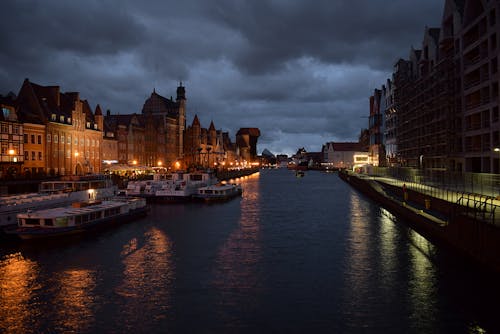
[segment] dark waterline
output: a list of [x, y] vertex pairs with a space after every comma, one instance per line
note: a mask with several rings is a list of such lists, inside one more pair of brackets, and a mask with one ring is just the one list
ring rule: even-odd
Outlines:
[[324, 332], [439, 333], [500, 332], [495, 306], [500, 294], [496, 281], [429, 243], [384, 209], [379, 207], [345, 184], [334, 174], [307, 172], [304, 178], [296, 178], [293, 172], [285, 170], [263, 170], [259, 174], [239, 180], [244, 186], [244, 197], [223, 204], [205, 205], [200, 203], [152, 206], [151, 216], [115, 229], [57, 242], [3, 244], [0, 253], [0, 332], [141, 332], [224, 333], [247, 332]]

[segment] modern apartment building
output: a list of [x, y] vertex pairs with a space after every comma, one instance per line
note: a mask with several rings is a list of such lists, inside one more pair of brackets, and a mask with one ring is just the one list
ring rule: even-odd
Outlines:
[[396, 139], [392, 144], [397, 148], [397, 152], [391, 149], [391, 155], [396, 155], [398, 164], [411, 167], [463, 172], [500, 173], [500, 153], [494, 148], [500, 148], [499, 95], [499, 76], [498, 65], [500, 26], [498, 20], [500, 0], [446, 0], [440, 29], [425, 27], [421, 49], [411, 49], [408, 60], [400, 59], [395, 65], [392, 83], [392, 105], [387, 107], [385, 113], [388, 123], [388, 129], [385, 133]]

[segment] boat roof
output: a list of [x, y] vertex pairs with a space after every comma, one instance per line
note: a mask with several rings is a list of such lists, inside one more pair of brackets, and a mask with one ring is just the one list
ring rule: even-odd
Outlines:
[[216, 185], [211, 185], [204, 187], [200, 187], [199, 189], [203, 190], [207, 189], [216, 190], [221, 190], [230, 189], [236, 187], [236, 185], [230, 184], [214, 184]]
[[36, 219], [43, 218], [47, 219], [60, 217], [67, 216], [72, 216], [99, 211], [106, 209], [118, 207], [125, 205], [127, 205], [127, 201], [102, 201], [102, 202], [82, 207], [76, 208], [72, 206], [68, 206], [53, 208], [38, 210], [24, 213], [20, 213], [16, 216], [19, 218], [25, 218]]

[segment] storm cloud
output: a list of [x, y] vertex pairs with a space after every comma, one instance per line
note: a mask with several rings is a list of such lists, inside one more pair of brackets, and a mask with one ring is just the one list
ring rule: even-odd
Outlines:
[[396, 59], [407, 57], [411, 46], [420, 47], [425, 26], [439, 26], [445, 1], [427, 0], [403, 0], [393, 1], [371, 0], [307, 0], [129, 1], [46, 1], [8, 0], [1, 3], [3, 15], [0, 25], [0, 94], [17, 93], [25, 77], [40, 85], [59, 85], [63, 91], [77, 91], [94, 106], [98, 104], [116, 114], [140, 113], [144, 102], [154, 89], [166, 98], [174, 95], [178, 82], [183, 81], [188, 99], [187, 119], [189, 125], [196, 113], [204, 127], [213, 121], [217, 129], [229, 131], [232, 138], [240, 126], [261, 128], [258, 150], [268, 149], [275, 153], [293, 153], [301, 146], [310, 151], [319, 151], [326, 141], [356, 141], [361, 128], [367, 127], [368, 99], [374, 88], [379, 88], [391, 74]]

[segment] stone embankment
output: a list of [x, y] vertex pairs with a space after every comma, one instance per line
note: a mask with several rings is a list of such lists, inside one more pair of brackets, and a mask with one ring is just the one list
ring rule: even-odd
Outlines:
[[365, 177], [346, 172], [339, 172], [339, 177], [361, 192], [405, 221], [411, 228], [435, 244], [444, 246], [481, 267], [500, 275], [500, 228], [493, 223], [476, 218], [466, 214], [469, 210], [461, 204], [444, 200], [401, 187], [397, 187], [384, 182], [377, 181], [376, 178]]
[[251, 175], [258, 172], [260, 168], [245, 168], [247, 169], [231, 170], [223, 170], [217, 171], [216, 175], [219, 180], [228, 180]]

